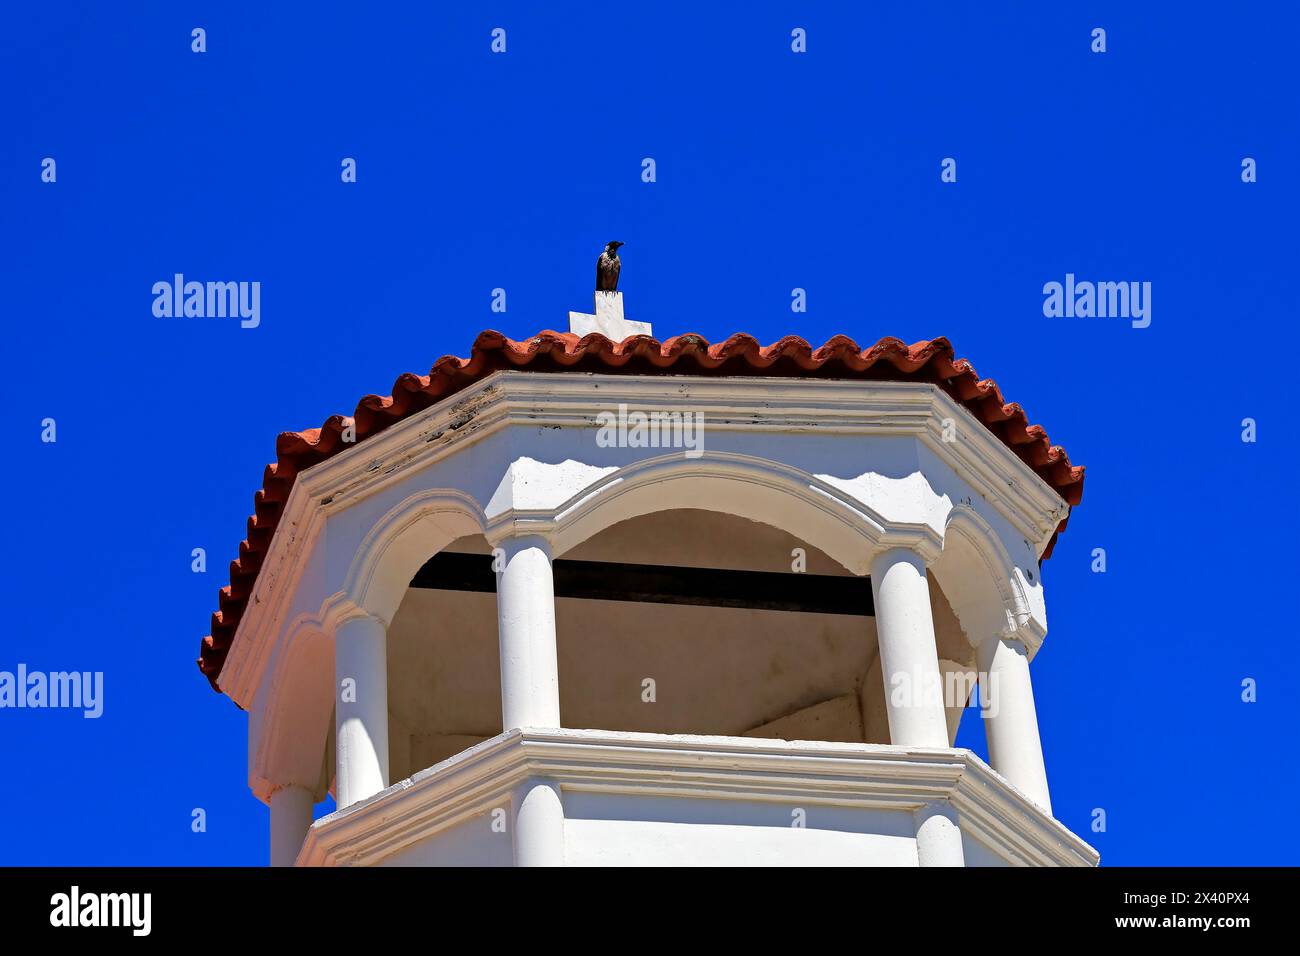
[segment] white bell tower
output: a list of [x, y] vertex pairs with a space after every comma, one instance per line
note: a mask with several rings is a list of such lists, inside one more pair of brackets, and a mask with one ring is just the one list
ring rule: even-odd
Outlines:
[[[596, 293], [595, 314], [571, 313], [569, 334], [545, 332], [519, 343], [485, 331], [468, 359], [444, 359], [426, 377], [398, 379], [392, 399], [282, 440], [242, 557], [200, 664], [215, 686], [249, 711], [249, 786], [271, 809], [271, 862], [304, 865], [1096, 865], [1098, 853], [1053, 817], [1029, 666], [1048, 632], [1040, 568], [1081, 489], [1082, 473], [941, 338], [909, 346], [888, 338], [865, 350], [841, 336], [816, 349], [794, 338], [766, 348], [744, 335], [711, 345], [696, 335], [655, 342], [648, 324], [624, 320], [621, 293]], [[990, 762], [953, 745], [962, 715], [986, 725]], [[312, 805], [331, 792], [338, 809], [312, 822]], [[966, 711], [977, 684], [984, 710]]]

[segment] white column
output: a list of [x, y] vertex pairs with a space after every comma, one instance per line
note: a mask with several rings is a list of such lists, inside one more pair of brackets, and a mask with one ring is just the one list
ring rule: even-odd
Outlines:
[[338, 627], [335, 636], [336, 750], [336, 787], [337, 805], [341, 809], [383, 790], [389, 783], [388, 719], [386, 649], [386, 627], [382, 621], [369, 615], [348, 619]]
[[528, 778], [515, 793], [515, 823], [513, 831], [514, 858], [516, 867], [558, 867], [564, 865], [564, 813], [559, 785], [552, 780], [541, 778]]
[[1026, 647], [1018, 640], [994, 636], [979, 647], [980, 685], [980, 701], [983, 712], [990, 761], [994, 769], [1050, 815], [1051, 806], [1031, 682]]
[[[506, 731], [523, 727], [560, 727], [560, 718], [553, 579], [550, 542], [540, 535], [520, 535], [499, 542], [501, 569], [497, 577], [497, 594], [503, 727]], [[560, 788], [553, 780], [529, 777], [514, 793], [513, 847], [516, 867], [563, 866], [564, 817]]]
[[903, 746], [947, 748], [949, 744], [925, 563], [917, 553], [896, 547], [879, 554], [872, 562], [871, 575], [880, 658], [891, 744]]
[[914, 821], [919, 865], [923, 867], [965, 867], [962, 839], [956, 812], [948, 804], [932, 803], [922, 807], [914, 812]]
[[550, 543], [539, 534], [506, 538], [501, 544], [503, 568], [498, 574], [497, 591], [503, 730], [525, 727], [560, 727], [560, 719], [553, 580]]
[[312, 790], [296, 785], [285, 785], [272, 792], [270, 799], [270, 864], [274, 867], [286, 867], [294, 864], [311, 823], [314, 803]]

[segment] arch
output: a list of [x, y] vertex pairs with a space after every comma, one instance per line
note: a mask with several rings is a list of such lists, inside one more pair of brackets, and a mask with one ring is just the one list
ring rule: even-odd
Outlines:
[[953, 609], [969, 641], [975, 647], [991, 636], [1023, 632], [1033, 616], [1020, 574], [1005, 547], [990, 524], [968, 505], [958, 504], [952, 508], [946, 520], [942, 550], [931, 566], [931, 570]]
[[250, 787], [258, 798], [268, 802], [272, 792], [280, 786], [297, 785], [312, 790], [316, 800], [322, 799], [329, 780], [322, 780], [325, 756], [332, 724], [334, 665], [333, 641], [323, 621], [314, 615], [302, 615], [291, 624], [276, 656], [266, 694], [265, 711], [258, 707], [250, 715], [250, 720], [261, 713], [260, 726], [249, 726], [257, 742], [256, 755], [250, 768]]
[[482, 511], [472, 497], [453, 490], [433, 490], [414, 494], [393, 507], [371, 527], [356, 550], [340, 590], [325, 599], [317, 613], [300, 615], [287, 626], [263, 691], [265, 704], [252, 712], [262, 716], [249, 728], [257, 747], [250, 768], [250, 788], [265, 801], [278, 786], [293, 784], [311, 788], [320, 799], [329, 776], [322, 768], [332, 726], [335, 666], [333, 633], [339, 624], [351, 617], [368, 613], [389, 624], [415, 573], [426, 560], [457, 538], [483, 532]]
[[358, 608], [381, 619], [387, 626], [402, 600], [413, 576], [426, 561], [456, 539], [485, 531], [486, 523], [481, 507], [470, 495], [455, 490], [439, 489], [419, 492], [400, 502], [372, 526], [357, 549], [344, 581], [343, 594]]
[[873, 555], [882, 547], [907, 546], [923, 549], [927, 544], [937, 552], [938, 537], [926, 526], [888, 523], [870, 507], [805, 471], [764, 459], [730, 453], [707, 452], [696, 458], [668, 455], [633, 463], [605, 476], [556, 509], [552, 533], [556, 555], [562, 554], [603, 530], [631, 518], [662, 511], [700, 509], [730, 514], [783, 529], [826, 553], [853, 574], [867, 575]]

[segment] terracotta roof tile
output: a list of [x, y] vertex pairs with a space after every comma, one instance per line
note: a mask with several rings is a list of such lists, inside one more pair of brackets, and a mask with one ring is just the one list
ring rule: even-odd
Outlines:
[[[546, 331], [524, 341], [514, 341], [491, 329], [478, 335], [468, 359], [444, 355], [425, 376], [407, 373], [398, 377], [389, 396], [367, 395], [360, 400], [352, 416], [358, 443], [500, 369], [525, 369], [534, 372], [574, 371], [637, 374], [669, 373], [709, 376], [770, 376], [929, 382], [939, 386], [965, 407], [1071, 505], [1080, 503], [1085, 468], [1072, 465], [1063, 448], [1052, 445], [1042, 426], [1030, 424], [1021, 405], [1007, 402], [994, 381], [980, 378], [967, 360], [957, 358], [949, 341], [942, 337], [907, 345], [895, 338], [883, 338], [865, 350], [848, 336], [836, 335], [817, 349], [798, 336], [787, 336], [766, 347], [742, 332], [714, 345], [698, 334], [679, 335], [660, 342], [650, 336], [635, 336], [616, 343], [595, 332], [586, 336]], [[220, 590], [209, 636], [203, 637], [198, 667], [218, 692], [217, 679], [297, 474], [339, 452], [348, 418], [334, 414], [318, 428], [279, 434], [276, 444], [277, 460], [266, 467], [238, 558], [230, 564], [230, 584]], [[1057, 538], [1054, 534], [1042, 557], [1049, 557]]]

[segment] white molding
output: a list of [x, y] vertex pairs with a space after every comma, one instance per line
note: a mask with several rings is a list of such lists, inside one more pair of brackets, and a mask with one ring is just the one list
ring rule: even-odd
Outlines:
[[[463, 532], [484, 530], [486, 520], [478, 503], [471, 495], [455, 490], [433, 489], [419, 492], [399, 502], [371, 526], [357, 549], [351, 562], [339, 597], [361, 609], [368, 609], [382, 620], [386, 629], [401, 599], [399, 594], [382, 611], [376, 606], [385, 602], [373, 600], [377, 575], [383, 564], [389, 548], [404, 537], [406, 532], [418, 524], [427, 522], [443, 529], [443, 521]], [[456, 531], [445, 531], [451, 541], [457, 536]], [[405, 593], [407, 582], [403, 581], [401, 591]], [[421, 555], [420, 563], [427, 559], [428, 555]]]
[[489, 808], [509, 806], [511, 790], [527, 777], [555, 779], [564, 790], [693, 798], [782, 802], [867, 809], [913, 811], [929, 803], [948, 801], [960, 816], [962, 830], [1014, 864], [1048, 866], [1096, 866], [1098, 852], [1035, 805], [968, 750], [907, 748], [879, 745], [582, 730], [525, 728], [501, 734], [400, 782], [362, 802], [322, 818], [312, 826], [297, 861], [298, 865], [372, 865]]
[[[296, 482], [276, 529], [224, 662], [217, 681], [221, 690], [243, 709], [250, 710], [263, 674], [272, 656], [274, 636], [282, 632], [285, 618], [308, 561], [325, 526], [326, 517], [323, 510], [305, 505]], [[298, 615], [295, 623], [315, 615]]]

